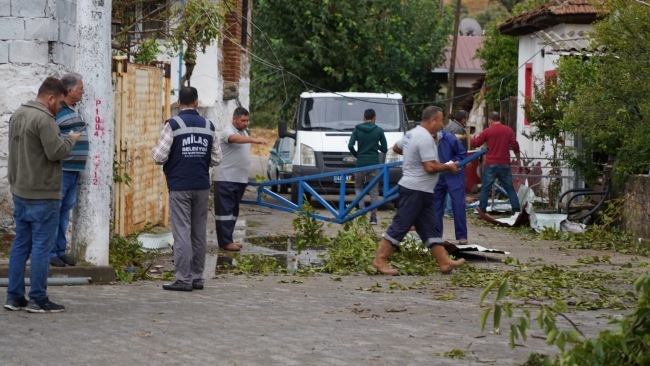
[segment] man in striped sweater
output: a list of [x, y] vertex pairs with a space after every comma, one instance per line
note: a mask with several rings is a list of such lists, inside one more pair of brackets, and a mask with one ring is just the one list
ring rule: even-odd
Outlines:
[[81, 75], [74, 73], [69, 73], [62, 76], [61, 81], [67, 89], [68, 93], [61, 105], [60, 110], [55, 117], [63, 139], [71, 131], [83, 133], [69, 154], [61, 160], [63, 170], [62, 189], [62, 194], [58, 230], [55, 243], [50, 254], [50, 265], [60, 267], [73, 266], [77, 263], [66, 255], [66, 234], [70, 219], [70, 213], [76, 202], [79, 177], [79, 173], [85, 170], [89, 147], [85, 121], [75, 108], [76, 103], [80, 101], [84, 93], [84, 88]]

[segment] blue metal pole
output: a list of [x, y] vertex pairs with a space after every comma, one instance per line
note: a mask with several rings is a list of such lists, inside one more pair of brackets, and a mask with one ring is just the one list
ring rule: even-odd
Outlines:
[[347, 182], [346, 181], [346, 174], [342, 174], [341, 177], [340, 187], [339, 210], [339, 214], [343, 213], [343, 212], [345, 208], [345, 200], [346, 186]]
[[[486, 147], [486, 149], [482, 149], [473, 154], [471, 157], [468, 157], [458, 162], [457, 167], [460, 167], [459, 168], [464, 166], [470, 162], [477, 159], [481, 156], [488, 152], [489, 151]], [[440, 173], [439, 178], [444, 177], [447, 173], [448, 172], [444, 172]]]

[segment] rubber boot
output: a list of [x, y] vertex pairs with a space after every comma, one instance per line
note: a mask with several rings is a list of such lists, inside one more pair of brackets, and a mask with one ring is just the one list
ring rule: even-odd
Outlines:
[[441, 245], [432, 245], [431, 250], [432, 254], [438, 263], [441, 273], [447, 273], [456, 268], [460, 267], [465, 263], [465, 259], [462, 258], [455, 261], [451, 260], [447, 255], [445, 248]]
[[375, 259], [373, 260], [372, 265], [375, 268], [381, 273], [387, 275], [398, 275], [398, 270], [390, 268], [387, 262], [394, 249], [390, 242], [389, 243], [386, 239], [382, 239], [378, 248]]

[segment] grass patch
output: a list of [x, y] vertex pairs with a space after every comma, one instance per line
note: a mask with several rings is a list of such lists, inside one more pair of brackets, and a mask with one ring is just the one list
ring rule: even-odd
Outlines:
[[116, 279], [121, 282], [131, 283], [135, 280], [150, 278], [147, 273], [150, 265], [145, 267], [145, 263], [156, 256], [158, 252], [146, 252], [142, 250], [142, 243], [137, 240], [139, 234], [137, 232], [126, 237], [114, 235], [110, 238], [109, 245], [109, 264], [116, 270]]

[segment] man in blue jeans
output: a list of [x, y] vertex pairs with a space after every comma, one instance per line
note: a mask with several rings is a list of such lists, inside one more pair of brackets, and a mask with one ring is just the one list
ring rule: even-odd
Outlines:
[[[47, 280], [49, 272], [49, 255], [56, 237], [61, 199], [62, 168], [60, 160], [69, 154], [82, 132], [71, 131], [63, 140], [55, 119], [67, 90], [60, 80], [49, 76], [39, 88], [36, 100], [27, 102], [17, 109], [10, 118], [8, 140], [9, 147], [8, 162], [8, 177], [14, 205], [14, 219], [16, 227], [16, 235], [12, 245], [9, 260], [9, 280], [5, 310], [25, 310], [35, 313], [64, 311], [65, 307], [49, 301], [47, 294]], [[31, 254], [29, 302], [25, 298], [25, 281], [26, 263]]]
[[59, 222], [55, 244], [50, 254], [50, 265], [58, 267], [73, 266], [77, 263], [66, 255], [66, 234], [70, 219], [70, 212], [76, 203], [79, 174], [85, 170], [89, 147], [85, 121], [82, 116], [73, 109], [77, 103], [81, 100], [84, 93], [84, 88], [81, 75], [74, 73], [70, 73], [63, 76], [61, 80], [67, 90], [67, 95], [61, 103], [61, 108], [55, 117], [63, 139], [71, 130], [80, 130], [82, 134], [70, 154], [61, 160], [63, 172], [61, 205], [59, 216]]
[[510, 160], [510, 147], [515, 154], [517, 165], [520, 165], [520, 149], [514, 133], [510, 127], [501, 124], [499, 112], [491, 112], [488, 117], [490, 126], [481, 133], [478, 137], [471, 139], [471, 143], [472, 147], [478, 147], [485, 143], [489, 149], [485, 159], [481, 190], [479, 198], [479, 212], [486, 212], [488, 198], [493, 184], [497, 178], [506, 191], [511, 202], [512, 210], [515, 214], [520, 211], [520, 207], [517, 195], [513, 187]]

